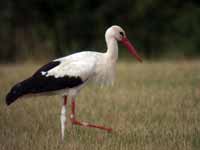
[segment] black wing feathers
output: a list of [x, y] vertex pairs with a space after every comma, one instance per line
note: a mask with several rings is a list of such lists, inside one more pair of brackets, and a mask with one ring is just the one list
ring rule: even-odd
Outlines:
[[77, 86], [83, 83], [83, 82], [80, 77], [67, 76], [56, 78], [53, 76], [48, 76], [42, 75], [41, 71], [42, 72], [46, 72], [55, 67], [59, 65], [60, 63], [59, 61], [55, 61], [47, 64], [42, 67], [37, 71], [36, 72], [32, 77], [28, 79], [30, 83], [29, 87], [27, 88], [31, 89], [31, 93], [45, 92], [50, 91], [58, 90], [66, 88], [72, 88]]
[[6, 98], [6, 102], [8, 105], [15, 101], [18, 97], [25, 95], [25, 94], [36, 93], [46, 92], [59, 90], [67, 88], [71, 88], [76, 87], [82, 84], [83, 82], [81, 78], [82, 77], [70, 76], [65, 75], [67, 76], [57, 78], [53, 76], [46, 76], [41, 73], [42, 72], [46, 72], [51, 69], [59, 65], [61, 63], [58, 61], [53, 61], [55, 62], [51, 62], [45, 65], [39, 69], [29, 78], [13, 86], [9, 93], [7, 94]]
[[39, 75], [37, 74], [41, 74], [41, 71], [45, 71], [44, 72], [48, 71], [53, 68], [59, 65], [61, 63], [58, 61], [53, 61], [51, 62], [50, 62], [47, 64], [38, 69], [33, 75], [34, 76]]

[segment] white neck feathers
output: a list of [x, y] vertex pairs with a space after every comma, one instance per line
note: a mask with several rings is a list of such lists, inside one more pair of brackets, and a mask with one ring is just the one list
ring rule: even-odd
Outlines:
[[108, 37], [106, 38], [107, 50], [106, 55], [108, 56], [110, 60], [115, 61], [117, 61], [118, 57], [118, 45], [117, 40], [113, 37]]

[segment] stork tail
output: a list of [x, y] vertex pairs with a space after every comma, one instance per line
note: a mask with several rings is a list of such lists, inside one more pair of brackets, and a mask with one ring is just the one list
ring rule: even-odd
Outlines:
[[18, 83], [12, 87], [8, 94], [7, 93], [6, 100], [6, 104], [9, 105], [16, 101], [18, 98], [28, 93], [29, 92], [29, 88], [26, 87], [29, 87], [30, 82], [28, 81], [31, 79], [28, 79], [23, 81], [19, 83]]

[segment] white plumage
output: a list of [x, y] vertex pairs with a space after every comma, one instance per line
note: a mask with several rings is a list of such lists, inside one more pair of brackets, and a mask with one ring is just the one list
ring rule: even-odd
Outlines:
[[75, 118], [75, 98], [82, 87], [84, 87], [88, 81], [92, 81], [103, 84], [112, 84], [114, 80], [115, 74], [115, 70], [116, 62], [118, 58], [118, 41], [122, 43], [139, 62], [141, 59], [132, 45], [128, 40], [124, 31], [121, 27], [117, 26], [112, 26], [106, 30], [105, 36], [107, 47], [107, 51], [104, 53], [85, 51], [87, 52], [81, 52], [64, 57], [57, 59], [42, 67], [31, 77], [15, 85], [8, 94], [6, 98], [6, 102], [8, 105], [15, 101], [19, 97], [31, 93], [45, 93], [49, 92], [57, 94], [62, 94], [64, 97], [64, 102], [61, 113], [61, 128], [62, 138], [64, 138], [64, 134], [66, 119], [66, 112], [67, 96], [72, 97], [72, 109], [71, 120], [73, 124], [84, 126], [97, 128], [109, 131], [111, 131], [111, 128], [107, 128], [78, 121]]
[[116, 62], [109, 63], [109, 58], [107, 57], [107, 53], [103, 53], [93, 52], [87, 51], [89, 52], [82, 52], [78, 53], [65, 57], [58, 59], [54, 60], [56, 61], [60, 61], [61, 63], [60, 65], [52, 69], [47, 72], [46, 76], [55, 76], [56, 78], [66, 76], [77, 76], [81, 77], [84, 81], [86, 80], [90, 80], [102, 82], [110, 82], [110, 80], [113, 80], [114, 73], [115, 67]]

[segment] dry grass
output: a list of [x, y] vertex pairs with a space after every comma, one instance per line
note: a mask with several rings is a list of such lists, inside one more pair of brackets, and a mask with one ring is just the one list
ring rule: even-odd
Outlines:
[[99, 149], [112, 150], [170, 150], [196, 150], [200, 149], [200, 62], [181, 62], [159, 62], [138, 64], [132, 63], [119, 63], [118, 67], [117, 80], [114, 87], [101, 89], [91, 86], [83, 90], [77, 100], [77, 116], [82, 120], [86, 120], [109, 126], [113, 128], [115, 132], [108, 133], [98, 130], [74, 126], [73, 128], [68, 121], [65, 140], [62, 142], [60, 136], [60, 121], [61, 99], [59, 96], [47, 97], [40, 97], [24, 98], [9, 107], [6, 106], [4, 100], [6, 94], [11, 86], [17, 81], [29, 76], [39, 65], [0, 65], [0, 83], [1, 87], [0, 96], [0, 149], [3, 150], [61, 150], [65, 149], [70, 150], [95, 150]]

